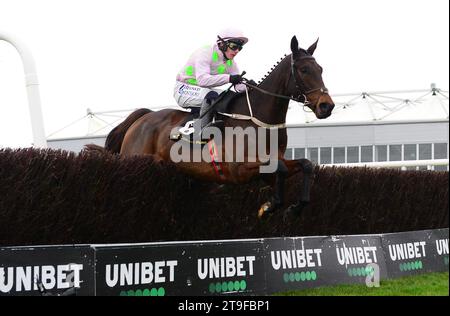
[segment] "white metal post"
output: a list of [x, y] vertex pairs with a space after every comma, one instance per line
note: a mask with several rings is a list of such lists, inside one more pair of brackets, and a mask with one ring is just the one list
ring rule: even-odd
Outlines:
[[47, 143], [45, 134], [39, 89], [39, 84], [34, 59], [29, 49], [19, 40], [17, 38], [2, 32], [0, 32], [0, 39], [10, 43], [16, 48], [21, 58], [23, 64], [25, 76], [25, 81], [32, 127], [33, 139], [33, 143], [34, 147], [38, 147], [47, 148]]

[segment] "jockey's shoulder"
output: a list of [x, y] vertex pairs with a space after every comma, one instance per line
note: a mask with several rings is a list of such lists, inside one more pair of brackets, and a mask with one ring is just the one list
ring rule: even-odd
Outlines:
[[214, 45], [205, 45], [197, 49], [198, 52], [210, 52], [214, 49]]
[[197, 58], [201, 56], [208, 57], [209, 59], [209, 57], [212, 53], [214, 49], [214, 45], [205, 45], [201, 47], [200, 47], [193, 52], [192, 57]]
[[219, 51], [218, 45], [216, 44], [210, 44], [208, 45], [204, 45], [198, 48], [197, 51], [200, 52], [211, 52], [215, 50], [215, 51]]

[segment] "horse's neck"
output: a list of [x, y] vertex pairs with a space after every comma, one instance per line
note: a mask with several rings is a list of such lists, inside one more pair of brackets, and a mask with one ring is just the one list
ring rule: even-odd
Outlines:
[[[258, 91], [254, 90], [249, 92], [249, 97], [253, 114], [253, 116], [262, 121], [269, 124], [277, 124], [285, 122], [289, 101], [285, 99], [268, 95]], [[286, 59], [285, 59], [268, 75], [258, 87], [264, 90], [281, 95], [288, 96], [287, 85], [289, 78], [290, 65]], [[244, 113], [249, 114], [248, 105], [246, 97], [244, 96], [231, 108], [237, 113]]]

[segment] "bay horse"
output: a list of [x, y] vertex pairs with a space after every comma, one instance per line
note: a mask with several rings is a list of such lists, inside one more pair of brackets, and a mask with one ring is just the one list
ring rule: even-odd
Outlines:
[[[313, 165], [308, 159], [287, 160], [283, 157], [287, 146], [287, 134], [285, 122], [290, 99], [302, 103], [315, 113], [317, 119], [324, 119], [331, 115], [334, 104], [323, 82], [322, 69], [313, 56], [318, 40], [307, 49], [300, 49], [295, 35], [291, 40], [291, 53], [280, 60], [257, 86], [245, 82], [248, 88], [247, 92], [235, 95], [228, 104], [225, 113], [219, 114], [223, 120], [223, 127], [264, 129], [268, 133], [277, 130], [276, 167], [273, 173], [260, 173], [260, 167], [268, 164], [257, 153], [255, 157], [250, 157], [248, 146], [263, 146], [266, 150], [270, 150], [270, 145], [266, 138], [254, 137], [247, 137], [244, 148], [238, 149], [238, 154], [244, 154], [246, 159], [242, 161], [231, 160], [220, 163], [220, 173], [217, 168], [218, 163], [213, 161], [183, 161], [175, 163], [179, 171], [205, 182], [228, 183], [246, 183], [259, 176], [273, 187], [272, 198], [261, 206], [258, 212], [259, 219], [283, 206], [284, 202], [285, 179], [299, 172], [303, 172], [303, 186], [297, 202], [286, 209], [290, 214], [298, 214], [310, 202], [310, 190]], [[138, 109], [131, 114], [108, 134], [104, 150], [126, 156], [135, 155], [152, 155], [156, 160], [171, 161], [171, 148], [176, 142], [168, 138], [174, 130], [187, 122], [191, 113], [185, 111], [169, 109], [154, 111], [147, 109]], [[226, 155], [226, 141], [224, 134], [220, 146], [216, 146], [216, 152]]]

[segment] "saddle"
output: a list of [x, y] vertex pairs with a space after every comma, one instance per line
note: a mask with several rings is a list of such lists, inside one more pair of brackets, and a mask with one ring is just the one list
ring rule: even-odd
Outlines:
[[[170, 135], [169, 138], [174, 141], [179, 141], [177, 140], [183, 139], [190, 142], [194, 142], [193, 137], [195, 130], [194, 123], [200, 116], [200, 108], [196, 107], [196, 108], [192, 107], [190, 112], [185, 119], [181, 122], [181, 126], [177, 130], [177, 132]], [[229, 90], [221, 93], [212, 106], [214, 107], [214, 111], [216, 112], [215, 117], [218, 115], [217, 112], [226, 112], [231, 102], [237, 97], [243, 93], [237, 93], [233, 91]], [[201, 143], [206, 143], [205, 141]]]

